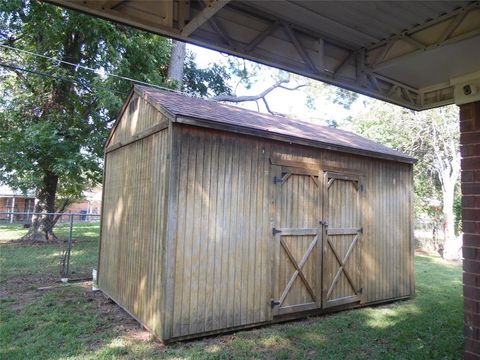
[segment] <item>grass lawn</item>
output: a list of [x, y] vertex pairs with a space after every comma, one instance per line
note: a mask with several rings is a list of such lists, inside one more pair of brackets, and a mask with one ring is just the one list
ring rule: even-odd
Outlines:
[[[42, 244], [25, 246], [17, 243], [11, 243], [8, 241], [18, 239], [28, 231], [20, 225], [0, 224], [0, 266], [1, 272], [0, 279], [0, 283], [4, 282], [15, 277], [33, 275], [44, 275], [48, 274], [58, 276], [60, 269], [60, 262], [63, 251], [66, 249], [66, 243], [46, 244]], [[74, 223], [72, 235], [73, 241], [70, 266], [73, 276], [76, 274], [91, 274], [91, 269], [96, 267], [98, 249], [99, 223]], [[60, 224], [55, 227], [55, 233], [59, 239], [67, 241], [69, 233], [69, 224]]]
[[[93, 294], [89, 289], [90, 283], [63, 286], [48, 290], [38, 290], [39, 286], [55, 284], [54, 280], [58, 275], [58, 246], [43, 245], [27, 247], [5, 241], [21, 230], [0, 227], [0, 359], [151, 359], [158, 358], [181, 359], [232, 359], [236, 358], [299, 359], [460, 359], [463, 347], [463, 310], [461, 268], [460, 264], [448, 263], [435, 256], [421, 255], [416, 256], [417, 294], [413, 299], [382, 306], [349, 311], [215, 337], [163, 346], [144, 331], [125, 313], [99, 293]], [[95, 265], [98, 226], [76, 227], [75, 238], [79, 240], [75, 245], [77, 268], [90, 268]], [[91, 239], [83, 242], [79, 239]]]

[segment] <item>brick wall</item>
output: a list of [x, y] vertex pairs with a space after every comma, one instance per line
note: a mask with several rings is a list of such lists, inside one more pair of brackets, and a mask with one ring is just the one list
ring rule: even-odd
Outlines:
[[463, 229], [464, 234], [463, 241], [464, 271], [463, 277], [464, 287], [464, 293], [465, 351], [464, 355], [465, 359], [480, 359], [480, 102], [477, 102], [460, 106], [460, 137], [462, 161], [462, 207]]
[[[14, 207], [12, 210], [12, 197], [0, 197], [0, 212], [12, 212], [10, 211], [19, 212], [24, 212], [33, 211], [33, 205], [34, 199], [30, 198], [27, 199], [22, 197], [16, 197]], [[4, 214], [0, 214], [0, 220], [4, 220], [8, 219], [9, 221], [11, 215]], [[16, 215], [14, 220], [22, 220], [27, 216], [23, 215]]]

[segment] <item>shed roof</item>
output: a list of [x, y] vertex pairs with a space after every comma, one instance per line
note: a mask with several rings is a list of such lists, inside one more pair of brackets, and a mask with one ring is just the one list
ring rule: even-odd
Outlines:
[[162, 109], [171, 116], [173, 121], [186, 123], [224, 130], [250, 134], [266, 138], [273, 138], [300, 144], [314, 146], [344, 152], [376, 157], [410, 163], [414, 163], [415, 159], [399, 151], [390, 148], [350, 132], [343, 130], [269, 114], [262, 113], [210, 100], [203, 99], [143, 86], [135, 85], [134, 91], [143, 97], [153, 105]]

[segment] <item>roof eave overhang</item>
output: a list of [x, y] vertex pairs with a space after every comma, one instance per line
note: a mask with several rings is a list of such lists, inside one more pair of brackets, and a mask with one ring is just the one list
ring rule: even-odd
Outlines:
[[[454, 103], [455, 88], [448, 79], [440, 79], [440, 70], [438, 81], [420, 86], [405, 81], [404, 72], [415, 69], [404, 68], [395, 72], [397, 67], [430, 54], [434, 59], [435, 51], [472, 39], [480, 45], [480, 2], [472, 2], [435, 17], [426, 22], [379, 41], [375, 38], [316, 14], [305, 12], [305, 23], [294, 23], [287, 18], [274, 14], [260, 2], [216, 0], [184, 2], [165, 1], [157, 2], [142, 2], [138, 0], [113, 1], [97, 0], [84, 1], [76, 0], [43, 0], [51, 3], [76, 10], [166, 36], [238, 56], [299, 74], [369, 96], [415, 110], [427, 109]], [[366, 45], [360, 47], [328, 34], [314, 31], [309, 27], [308, 18], [312, 24], [316, 17], [325, 21], [331, 21], [332, 25], [345, 33], [362, 39]], [[252, 32], [248, 37], [234, 28], [243, 21], [243, 25], [256, 24], [248, 29]], [[279, 1], [278, 5], [296, 6], [293, 2]], [[149, 12], [142, 11], [141, 6], [156, 7]], [[285, 56], [285, 46], [289, 47], [291, 57]], [[467, 54], [451, 54], [452, 58], [456, 56], [466, 58]], [[280, 38], [285, 43], [281, 46], [276, 46]]]
[[374, 158], [405, 163], [414, 164], [418, 161], [415, 158], [399, 156], [372, 151], [364, 149], [345, 146], [318, 141], [311, 140], [294, 136], [258, 129], [231, 124], [192, 117], [189, 116], [177, 115], [173, 121], [176, 123], [205, 128], [252, 136], [294, 144], [318, 148], [321, 149]]

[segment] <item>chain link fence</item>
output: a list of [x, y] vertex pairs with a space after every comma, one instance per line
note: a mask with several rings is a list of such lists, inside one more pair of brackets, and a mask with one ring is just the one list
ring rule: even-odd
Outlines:
[[423, 249], [428, 251], [437, 252], [443, 249], [444, 240], [443, 223], [443, 219], [439, 216], [430, 216], [425, 214], [421, 214], [415, 218], [415, 234], [416, 246]]
[[0, 211], [0, 239], [4, 241], [13, 241], [21, 245], [39, 245], [32, 247], [32, 251], [44, 245], [51, 248], [52, 261], [57, 263], [59, 277], [65, 280], [86, 279], [91, 277], [92, 269], [97, 267], [98, 250], [100, 226], [100, 214], [90, 214], [86, 212], [74, 213], [50, 213], [18, 212]]

